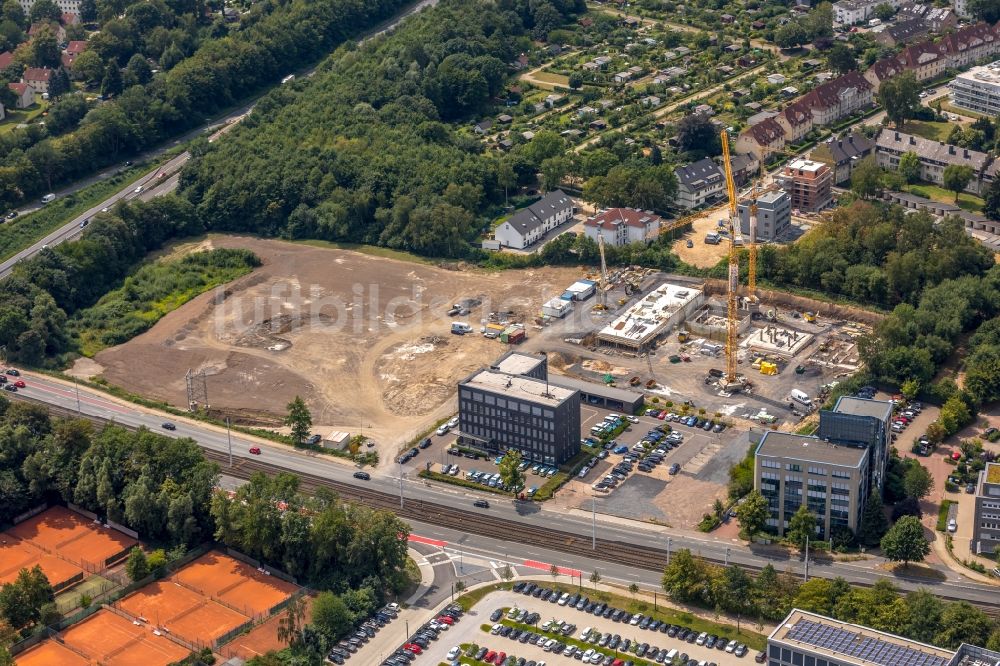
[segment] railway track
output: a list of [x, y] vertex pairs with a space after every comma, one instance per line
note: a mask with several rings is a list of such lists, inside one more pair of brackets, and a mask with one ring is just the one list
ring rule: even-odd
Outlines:
[[[269, 475], [286, 472], [299, 476], [301, 489], [308, 494], [322, 487], [333, 491], [343, 499], [390, 511], [400, 517], [449, 528], [459, 527], [471, 534], [545, 548], [550, 550], [650, 571], [662, 572], [667, 563], [667, 552], [665, 548], [624, 543], [598, 537], [594, 549], [591, 538], [570, 532], [520, 523], [515, 526], [508, 519], [439, 504], [415, 498], [405, 498], [402, 508], [397, 495], [308, 473], [292, 472], [261, 461], [241, 458], [228, 467], [229, 457], [226, 453], [202, 448], [207, 460], [219, 463], [227, 475], [247, 480], [257, 471]], [[78, 418], [74, 410], [51, 405], [35, 399], [15, 394], [14, 398], [47, 406], [52, 414]], [[972, 602], [992, 618], [1000, 619], [1000, 595], [994, 603]], [[962, 596], [937, 586], [934, 594], [952, 600], [963, 600]], [[758, 571], [763, 567], [753, 564], [740, 564], [747, 570]], [[721, 559], [701, 554], [702, 559], [721, 564]], [[90, 420], [102, 424], [109, 421], [98, 417], [85, 416]]]

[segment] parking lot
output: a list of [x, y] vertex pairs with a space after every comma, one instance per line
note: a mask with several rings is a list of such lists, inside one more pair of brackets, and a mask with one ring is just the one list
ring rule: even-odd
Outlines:
[[[447, 656], [450, 649], [461, 644], [475, 644], [492, 650], [550, 666], [567, 665], [584, 662], [571, 657], [544, 651], [543, 647], [488, 633], [480, 628], [483, 624], [494, 624], [489, 617], [498, 608], [517, 608], [540, 614], [539, 627], [549, 620], [558, 620], [577, 625], [570, 638], [577, 639], [586, 627], [603, 634], [618, 635], [622, 641], [626, 639], [659, 648], [665, 652], [675, 648], [679, 653], [686, 653], [690, 659], [720, 666], [734, 666], [754, 663], [753, 651], [741, 658], [725, 651], [690, 643], [657, 631], [643, 630], [638, 626], [599, 617], [571, 608], [510, 591], [498, 591], [488, 595], [466, 614], [463, 622], [458, 623], [442, 634], [413, 662], [414, 666], [435, 666], [441, 663], [450, 663]], [[657, 660], [639, 660], [631, 650], [627, 653], [606, 647], [592, 647], [603, 654], [644, 663], [664, 663]], [[462, 664], [479, 664], [484, 663], [463, 655], [456, 662]]]

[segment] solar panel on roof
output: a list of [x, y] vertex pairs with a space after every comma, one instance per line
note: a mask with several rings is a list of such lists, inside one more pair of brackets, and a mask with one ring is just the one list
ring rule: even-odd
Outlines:
[[800, 619], [791, 627], [786, 635], [787, 639], [857, 658], [871, 664], [882, 666], [944, 666], [948, 662], [945, 658], [891, 642], [874, 636], [869, 636], [842, 628], [808, 620]]

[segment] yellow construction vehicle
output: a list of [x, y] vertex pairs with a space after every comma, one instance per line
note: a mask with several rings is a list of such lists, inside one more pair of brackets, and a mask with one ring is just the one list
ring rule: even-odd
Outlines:
[[814, 323], [816, 320], [816, 315], [812, 312], [805, 312], [804, 314], [804, 318], [807, 322]]
[[690, 338], [689, 333], [685, 331], [680, 331], [677, 336], [678, 342], [683, 343], [687, 343]]

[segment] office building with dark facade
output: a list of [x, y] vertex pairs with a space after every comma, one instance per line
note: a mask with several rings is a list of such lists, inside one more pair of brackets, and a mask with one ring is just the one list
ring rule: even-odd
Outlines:
[[580, 451], [580, 399], [578, 391], [557, 386], [546, 381], [547, 367], [544, 359], [521, 354], [508, 354], [490, 367], [478, 371], [458, 383], [459, 430], [464, 443], [495, 455], [511, 449], [518, 449], [526, 460], [548, 464], [562, 464]]
[[768, 500], [770, 515], [766, 525], [779, 535], [783, 535], [790, 519], [804, 502], [817, 519], [817, 539], [828, 539], [836, 529], [845, 528], [857, 533], [865, 503], [874, 489], [881, 491], [887, 463], [890, 439], [891, 403], [845, 396], [840, 398], [832, 411], [821, 411], [819, 428], [816, 435], [808, 436], [774, 431], [766, 433], [757, 447], [755, 458], [755, 488]]

